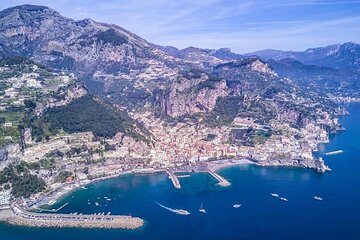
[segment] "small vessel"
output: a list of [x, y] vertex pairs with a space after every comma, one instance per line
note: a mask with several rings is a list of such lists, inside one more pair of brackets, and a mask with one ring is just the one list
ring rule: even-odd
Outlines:
[[186, 211], [188, 210], [178, 209], [173, 209], [165, 206], [155, 201], [156, 204], [165, 209], [171, 212], [181, 215], [190, 215], [190, 212]]
[[206, 209], [203, 207], [203, 203], [201, 203], [201, 205], [199, 209], [199, 212], [204, 213], [206, 213]]
[[343, 150], [335, 150], [337, 151], [333, 151], [325, 153], [325, 155], [333, 155], [340, 154], [344, 152]]
[[234, 203], [233, 208], [237, 208], [241, 207], [241, 204], [235, 204]]
[[287, 202], [288, 202], [288, 199], [284, 197], [280, 197], [280, 200]]
[[279, 198], [279, 195], [275, 193], [271, 193], [271, 196], [278, 198]]
[[176, 213], [176, 214], [185, 215], [190, 215], [190, 212], [186, 211], [188, 210], [178, 209]]
[[94, 203], [96, 204], [94, 205], [99, 206], [99, 203], [97, 202]]
[[317, 196], [313, 196], [314, 199], [320, 201], [324, 200], [320, 197], [318, 196]]

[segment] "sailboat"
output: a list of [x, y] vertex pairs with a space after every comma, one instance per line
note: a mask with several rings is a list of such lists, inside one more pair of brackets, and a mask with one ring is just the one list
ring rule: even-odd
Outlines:
[[206, 213], [206, 211], [204, 207], [203, 208], [203, 203], [201, 203], [201, 205], [199, 209], [199, 212]]

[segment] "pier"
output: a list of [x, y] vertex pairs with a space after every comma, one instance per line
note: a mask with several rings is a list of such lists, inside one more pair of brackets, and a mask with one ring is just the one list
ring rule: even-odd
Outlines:
[[169, 176], [169, 177], [171, 180], [175, 188], [180, 189], [181, 187], [180, 183], [177, 177], [174, 173], [174, 172], [170, 170], [166, 170], [166, 172]]
[[231, 185], [229, 181], [228, 181], [224, 178], [218, 174], [210, 170], [208, 170], [208, 172], [211, 176], [217, 180], [219, 185], [225, 187], [226, 187]]
[[128, 216], [116, 215], [91, 215], [87, 214], [83, 215], [58, 214], [40, 213], [30, 212], [21, 208], [16, 206], [12, 206], [10, 210], [6, 210], [8, 211], [5, 217], [0, 215], [0, 219], [4, 220], [10, 224], [27, 226], [34, 227], [71, 227], [94, 228], [112, 228], [135, 229], [143, 226], [144, 222], [141, 218]]
[[68, 205], [68, 203], [66, 203], [64, 204], [57, 209], [46, 209], [35, 207], [32, 209], [38, 210], [40, 212], [52, 212], [56, 213], [57, 212]]

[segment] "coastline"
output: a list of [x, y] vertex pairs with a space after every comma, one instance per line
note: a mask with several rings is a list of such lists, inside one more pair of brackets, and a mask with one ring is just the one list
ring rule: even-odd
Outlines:
[[214, 172], [216, 172], [220, 170], [225, 168], [232, 167], [240, 165], [257, 164], [252, 161], [245, 159], [235, 160], [231, 159], [233, 160], [222, 160], [215, 162], [210, 162], [208, 165], [208, 169]]

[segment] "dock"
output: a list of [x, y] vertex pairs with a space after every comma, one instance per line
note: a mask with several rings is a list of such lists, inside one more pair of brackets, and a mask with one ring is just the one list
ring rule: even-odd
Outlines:
[[57, 209], [46, 209], [35, 207], [33, 207], [33, 209], [38, 210], [40, 212], [51, 212], [55, 213], [57, 212], [68, 205], [68, 203], [66, 203], [64, 204]]
[[115, 215], [95, 215], [83, 214], [79, 215], [61, 214], [39, 213], [31, 212], [16, 206], [12, 206], [7, 215], [8, 216], [2, 219], [10, 224], [26, 226], [33, 227], [70, 227], [93, 228], [114, 228], [131, 229], [135, 229], [143, 226], [144, 222], [141, 218], [129, 216]]
[[180, 183], [177, 177], [174, 172], [170, 170], [166, 170], [166, 172], [169, 176], [169, 177], [171, 180], [175, 188], [180, 189], [181, 187]]
[[210, 170], [208, 170], [208, 172], [212, 177], [218, 181], [218, 185], [223, 186], [221, 187], [226, 187], [231, 185], [229, 181], [228, 181], [224, 178], [218, 174]]

